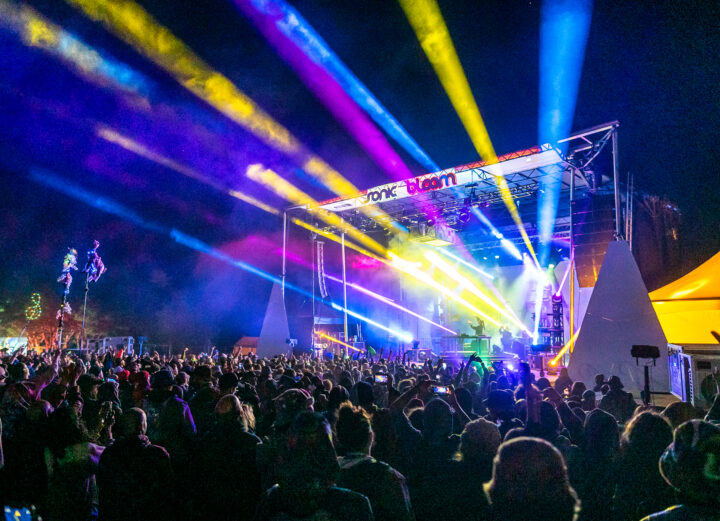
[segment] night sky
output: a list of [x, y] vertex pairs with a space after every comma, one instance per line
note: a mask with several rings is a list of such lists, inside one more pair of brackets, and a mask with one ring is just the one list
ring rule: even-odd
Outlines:
[[[229, 345], [243, 334], [258, 335], [271, 283], [180, 245], [162, 230], [176, 229], [277, 276], [280, 271], [281, 220], [155, 162], [144, 159], [98, 137], [97, 128], [114, 128], [176, 161], [282, 208], [284, 202], [241, 175], [249, 163], [264, 162], [320, 200], [333, 196], [286, 159], [177, 84], [173, 78], [101, 26], [61, 1], [41, 0], [25, 3], [102, 55], [133, 70], [142, 78], [142, 103], [108, 83], [94, 81], [48, 51], [27, 45], [8, 23], [0, 24], [0, 236], [5, 251], [0, 260], [0, 296], [5, 312], [26, 307], [30, 291], [39, 291], [51, 299], [60, 292], [57, 279], [66, 247], [77, 247], [81, 259], [96, 238], [109, 272], [91, 289], [91, 306], [113, 323], [111, 333], [145, 335], [158, 342]], [[716, 2], [595, 2], [573, 126], [577, 130], [618, 119], [622, 178], [632, 171], [638, 191], [668, 197], [682, 212], [681, 248], [685, 271], [695, 267], [720, 249], [720, 133], [716, 130], [720, 119], [720, 5]], [[216, 70], [222, 73], [303, 143], [362, 189], [389, 181], [388, 175], [360, 148], [230, 0], [144, 0], [139, 3]], [[479, 159], [399, 5], [391, 0], [349, 2], [316, 0], [291, 2], [357, 76], [443, 169]], [[498, 155], [538, 144], [538, 102], [540, 2], [531, 1], [465, 2], [440, 0], [440, 6]], [[133, 214], [123, 220], [66, 194], [72, 192], [110, 199]], [[290, 247], [306, 260], [310, 256], [304, 234], [295, 229]], [[308, 303], [295, 295], [288, 302], [292, 313], [308, 314]], [[426, 171], [399, 147], [395, 147], [414, 175]], [[82, 284], [77, 277], [70, 301], [80, 310]], [[38, 181], [38, 175], [61, 180], [65, 193]], [[300, 286], [308, 286], [307, 273], [295, 267], [290, 274]], [[0, 6], [19, 6], [3, 0]]]

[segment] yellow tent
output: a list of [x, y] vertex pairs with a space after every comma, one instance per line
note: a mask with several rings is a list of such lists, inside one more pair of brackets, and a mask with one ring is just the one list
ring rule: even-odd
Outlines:
[[679, 279], [649, 294], [668, 342], [681, 345], [696, 344], [718, 344], [710, 330], [720, 331], [720, 252], [697, 268]]

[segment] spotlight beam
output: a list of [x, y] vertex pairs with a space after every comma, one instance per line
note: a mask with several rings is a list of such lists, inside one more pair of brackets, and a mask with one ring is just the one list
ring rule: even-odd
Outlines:
[[358, 352], [362, 352], [360, 349], [353, 346], [347, 343], [321, 332], [317, 331], [316, 333], [319, 337], [324, 338], [338, 344]]
[[[482, 159], [490, 164], [497, 163], [497, 158], [488, 133], [464, 72], [449, 32], [436, 0], [398, 0], [416, 34], [417, 38], [426, 54], [467, 132], [476, 150]], [[529, 237], [525, 229], [506, 180], [501, 174], [493, 177], [503, 200], [520, 232], [528, 250], [537, 264], [537, 259]]]
[[[540, 60], [538, 134], [540, 143], [557, 143], [562, 152], [566, 151], [568, 144], [561, 139], [570, 134], [572, 126], [582, 70], [585, 50], [590, 27], [593, 7], [593, 0], [548, 0], [541, 3], [539, 56]], [[543, 178], [538, 204], [539, 221], [538, 226], [540, 249], [539, 254], [542, 265], [546, 263], [554, 229], [561, 187], [561, 179], [557, 176], [547, 176]]]
[[523, 323], [516, 319], [514, 315], [505, 310], [490, 297], [475, 286], [472, 282], [457, 271], [448, 263], [439, 258], [435, 252], [431, 251], [425, 251], [425, 258], [433, 264], [438, 267], [447, 275], [461, 285], [461, 287], [474, 295], [508, 319], [521, 329], [529, 334], [529, 330]]
[[557, 354], [548, 364], [555, 366], [562, 357], [574, 344], [580, 332], [580, 327], [571, 338], [561, 349]]
[[[197, 55], [168, 29], [160, 24], [138, 4], [131, 0], [66, 0], [66, 2], [79, 10], [91, 19], [102, 24], [117, 36], [168, 73], [183, 87], [233, 121], [246, 129], [267, 144], [291, 157], [305, 171], [334, 193], [343, 197], [357, 197], [363, 195], [356, 187], [322, 159], [309, 150], [283, 126], [262, 110], [251, 98], [241, 91], [226, 77], [214, 69]], [[374, 206], [360, 209], [373, 219], [386, 215]]]
[[[395, 308], [425, 322], [443, 330], [453, 335], [457, 334], [456, 332], [431, 320], [400, 305], [388, 298], [365, 288], [355, 283], [348, 282], [347, 285], [352, 288], [368, 296]], [[338, 283], [342, 283], [342, 280], [336, 277], [326, 274], [326, 277]]]
[[335, 213], [320, 208], [316, 201], [307, 194], [290, 183], [273, 171], [258, 164], [254, 164], [247, 167], [246, 175], [251, 179], [261, 184], [281, 197], [296, 204], [311, 207], [318, 217], [332, 226], [345, 230], [352, 238], [381, 254], [385, 253], [385, 248], [379, 243], [352, 226]]
[[[267, 0], [263, 2], [256, 2], [245, 0], [235, 0], [235, 4], [252, 19], [258, 28], [268, 36], [271, 27], [285, 38], [285, 45], [290, 42], [315, 64], [323, 68], [341, 87], [388, 135], [400, 145], [429, 172], [440, 171], [439, 167], [415, 141], [395, 118], [341, 60], [310, 24], [304, 19], [300, 13], [284, 0]], [[273, 44], [277, 47], [279, 42]], [[285, 59], [290, 62], [290, 57]]]
[[110, 128], [102, 126], [98, 126], [95, 131], [97, 135], [108, 142], [115, 144], [135, 154], [209, 186], [217, 190], [274, 215], [280, 215], [280, 211], [265, 203], [253, 197], [238, 190], [232, 189], [225, 186], [211, 178], [187, 166], [154, 151], [142, 144]]
[[494, 280], [494, 276], [484, 271], [477, 266], [455, 255], [443, 248], [436, 248], [436, 251], [462, 264], [468, 268], [478, 273], [484, 277], [490, 280]]
[[389, 255], [393, 261], [390, 265], [401, 271], [413, 276], [418, 281], [436, 290], [461, 305], [475, 314], [483, 317], [491, 323], [499, 327], [501, 324], [491, 316], [482, 311], [462, 297], [451, 290], [431, 277], [431, 275], [419, 269], [409, 262], [401, 258], [392, 252], [389, 252]]
[[[292, 20], [287, 20], [286, 7], [278, 2], [258, 2], [247, 0], [235, 0], [235, 3], [245, 14], [308, 88], [374, 161], [396, 181], [412, 177], [411, 171], [381, 132], [367, 115], [323, 66], [313, 61], [283, 29], [289, 22], [298, 25], [299, 20], [293, 16]], [[304, 33], [304, 27], [297, 32]]]

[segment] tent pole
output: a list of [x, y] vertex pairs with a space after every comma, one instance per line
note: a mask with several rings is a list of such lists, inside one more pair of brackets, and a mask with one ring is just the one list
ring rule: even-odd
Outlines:
[[287, 211], [283, 211], [283, 226], [282, 249], [282, 271], [281, 275], [282, 282], [281, 286], [283, 299], [284, 301], [285, 293], [286, 271], [286, 258], [287, 236]]
[[348, 325], [347, 302], [347, 291], [346, 268], [345, 239], [345, 233], [343, 230], [341, 237], [342, 261], [342, 269], [343, 291], [344, 311], [343, 309], [344, 321], [344, 341], [348, 343]]
[[[569, 258], [570, 266], [569, 284], [570, 286], [570, 311], [569, 315], [570, 335], [569, 339], [573, 339], [575, 328], [575, 312], [575, 271], [576, 267], [575, 262], [574, 222], [573, 215], [573, 207], [575, 187], [575, 180], [576, 172], [573, 168], [571, 175], [570, 186], [570, 260]], [[571, 352], [574, 346], [571, 344], [570, 350]]]
[[613, 176], [613, 182], [615, 206], [615, 239], [620, 241], [623, 237], [621, 222], [622, 209], [620, 199], [619, 177], [618, 164], [619, 166], [618, 148], [617, 127], [613, 130], [612, 137]]

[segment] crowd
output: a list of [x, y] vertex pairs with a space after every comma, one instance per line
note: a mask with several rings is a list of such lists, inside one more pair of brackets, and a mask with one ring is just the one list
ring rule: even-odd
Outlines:
[[311, 520], [315, 521], [536, 520], [720, 520], [720, 398], [705, 412], [679, 401], [662, 410], [637, 404], [618, 377], [598, 375], [589, 388], [582, 382], [573, 382], [564, 369], [553, 384], [522, 367], [518, 372], [488, 366], [475, 356], [458, 366], [443, 361], [409, 364], [404, 359], [277, 357], [265, 359], [217, 354], [138, 357], [121, 352], [73, 354], [53, 350], [41, 353], [0, 353], [0, 499], [4, 505], [33, 507], [45, 521], [126, 520]]

